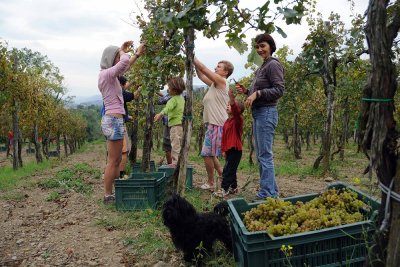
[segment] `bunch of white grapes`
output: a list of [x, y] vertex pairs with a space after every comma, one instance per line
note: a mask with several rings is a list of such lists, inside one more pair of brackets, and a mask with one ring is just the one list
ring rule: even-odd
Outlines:
[[358, 222], [366, 219], [364, 215], [359, 211], [363, 208], [368, 206], [357, 198], [357, 193], [348, 189], [338, 189], [333, 188], [326, 191], [319, 196], [305, 203], [299, 201], [295, 203], [274, 198], [267, 198], [265, 202], [260, 204], [256, 207], [244, 213], [244, 221], [246, 228], [250, 231], [266, 231], [274, 236], [288, 235], [297, 233], [310, 231], [346, 224]]

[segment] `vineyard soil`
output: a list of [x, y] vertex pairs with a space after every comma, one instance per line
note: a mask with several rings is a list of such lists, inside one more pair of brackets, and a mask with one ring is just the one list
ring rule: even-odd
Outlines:
[[[83, 152], [79, 152], [61, 160], [56, 166], [26, 178], [27, 183], [14, 189], [6, 191], [0, 191], [0, 266], [159, 266], [184, 266], [182, 262], [182, 255], [171, 246], [156, 249], [143, 255], [138, 254], [123, 241], [129, 236], [134, 240], [143, 229], [136, 227], [129, 229], [122, 229], [106, 223], [121, 214], [113, 208], [104, 206], [102, 202], [103, 187], [101, 179], [93, 179], [89, 177], [82, 177], [93, 186], [93, 193], [89, 194], [78, 193], [70, 190], [63, 193], [57, 201], [47, 201], [51, 190], [38, 187], [37, 183], [54, 177], [60, 170], [71, 167], [79, 163], [85, 163], [94, 169], [102, 170], [105, 165], [105, 149], [104, 144], [92, 144]], [[287, 175], [279, 175], [278, 180], [282, 196], [290, 196], [322, 191], [328, 183], [323, 178], [309, 176]], [[250, 199], [254, 196], [257, 188], [258, 175], [254, 175], [241, 171], [239, 175], [239, 187], [243, 189], [238, 196]], [[196, 191], [205, 180], [205, 170], [201, 160], [190, 163], [194, 166], [193, 184]], [[158, 236], [170, 243], [170, 236], [165, 227], [156, 230]], [[10, 160], [5, 158], [5, 153], [0, 151], [0, 167], [11, 165]], [[201, 192], [200, 196], [207, 202], [212, 198], [210, 192]], [[161, 160], [161, 153], [155, 156], [156, 163]], [[279, 148], [276, 157], [279, 164]], [[26, 161], [33, 160], [24, 155]], [[242, 159], [247, 161], [247, 155]]]

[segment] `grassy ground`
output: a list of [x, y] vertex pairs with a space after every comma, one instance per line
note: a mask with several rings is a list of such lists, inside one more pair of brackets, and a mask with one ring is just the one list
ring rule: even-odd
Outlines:
[[[84, 146], [79, 152], [80, 156], [74, 163], [63, 168], [63, 163], [56, 160], [50, 160], [38, 165], [32, 158], [26, 162], [24, 168], [14, 172], [8, 163], [1, 158], [5, 162], [0, 169], [0, 191], [2, 199], [12, 199], [12, 201], [23, 201], [25, 193], [20, 188], [27, 189], [37, 187], [45, 196], [45, 200], [49, 203], [64, 203], [67, 194], [73, 194], [83, 195], [87, 198], [97, 198], [100, 193], [95, 191], [102, 187], [101, 176], [101, 166], [105, 165], [92, 155], [102, 153], [99, 157], [103, 159], [105, 154], [104, 142]], [[160, 210], [147, 209], [142, 211], [130, 212], [122, 212], [116, 211], [115, 207], [105, 206], [97, 199], [97, 205], [102, 216], [93, 216], [93, 227], [102, 228], [109, 232], [117, 232], [123, 247], [123, 263], [127, 266], [151, 266], [159, 261], [167, 262], [169, 266], [182, 266], [182, 255], [174, 249], [168, 231], [162, 223]], [[319, 144], [313, 145], [308, 152], [303, 148], [302, 159], [297, 160], [293, 157], [293, 152], [288, 150], [281, 137], [277, 136], [274, 145], [276, 172], [281, 195], [286, 196], [312, 193], [322, 190], [326, 185], [325, 179], [341, 181], [354, 185], [371, 195], [377, 195], [375, 179], [370, 180], [367, 176], [363, 176], [362, 172], [369, 163], [362, 153], [357, 153], [355, 144], [349, 144], [346, 148], [344, 162], [334, 158], [330, 174], [322, 177], [321, 170], [312, 169], [313, 164], [319, 153]], [[202, 191], [197, 187], [207, 180], [203, 160], [192, 147], [188, 160], [194, 169], [193, 181], [194, 189], [186, 191], [185, 197], [200, 211], [211, 210], [220, 199], [213, 197], [209, 191]], [[250, 155], [245, 148], [238, 172], [239, 186], [242, 192], [232, 197], [242, 197], [248, 200], [252, 199], [256, 192], [259, 178], [257, 164], [253, 165], [249, 163]], [[206, 266], [235, 266], [233, 257], [218, 243], [213, 254], [208, 257]], [[165, 154], [160, 150], [155, 150], [152, 155], [158, 166]], [[52, 175], [43, 175], [44, 179], [37, 179], [42, 174], [57, 167]], [[79, 203], [75, 208], [79, 213]], [[257, 161], [253, 154], [253, 162]], [[81, 232], [84, 240], [84, 231]]]

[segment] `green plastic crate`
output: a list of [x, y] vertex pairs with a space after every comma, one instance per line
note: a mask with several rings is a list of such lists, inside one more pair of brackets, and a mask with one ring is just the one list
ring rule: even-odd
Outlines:
[[[251, 232], [246, 229], [243, 220], [243, 213], [257, 206], [260, 202], [252, 203], [248, 203], [242, 198], [228, 200], [229, 211], [229, 217], [232, 233], [234, 257], [238, 267], [245, 267], [281, 267], [288, 266], [288, 259], [289, 259], [292, 266], [363, 266], [364, 261], [367, 254], [367, 245], [370, 241], [371, 234], [376, 230], [373, 221], [380, 204], [367, 195], [350, 186], [343, 183], [336, 183], [328, 186], [327, 189], [334, 188], [349, 188], [357, 193], [359, 199], [370, 205], [371, 210], [367, 212], [368, 220], [356, 223], [296, 234], [277, 237], [270, 236], [264, 231]], [[285, 198], [283, 199], [293, 203], [300, 201], [306, 202], [318, 196], [318, 194], [307, 195]], [[291, 256], [287, 258], [281, 250], [281, 245], [292, 246]]]
[[[141, 162], [135, 162], [137, 163], [133, 163], [132, 168], [132, 173], [137, 172], [142, 172], [141, 167]], [[156, 161], [150, 161], [150, 172], [154, 172], [156, 171], [155, 162]]]
[[148, 173], [141, 173], [140, 178], [128, 179], [124, 180], [120, 179], [115, 180], [115, 186], [116, 206], [117, 210], [121, 210], [125, 211], [132, 210], [142, 210], [148, 208], [155, 208], [164, 200], [165, 194], [166, 182], [166, 178], [165, 173], [161, 172], [152, 172]]
[[133, 172], [129, 175], [128, 179], [153, 179], [155, 177], [164, 176], [162, 175], [166, 176], [164, 172], [152, 171], [148, 172]]
[[[193, 166], [188, 165], [187, 167], [186, 176], [186, 188], [188, 189], [192, 189], [193, 187]], [[175, 168], [173, 168], [167, 165], [163, 165], [158, 168], [158, 172], [165, 172], [165, 174], [167, 178], [167, 180], [173, 175]]]

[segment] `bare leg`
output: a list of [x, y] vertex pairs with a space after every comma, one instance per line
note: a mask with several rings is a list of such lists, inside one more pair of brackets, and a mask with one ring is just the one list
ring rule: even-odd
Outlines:
[[107, 142], [108, 154], [107, 163], [104, 175], [104, 181], [105, 195], [111, 195], [112, 193], [112, 189], [115, 178], [119, 177], [119, 166], [121, 161], [122, 153], [123, 140], [121, 139], [122, 140], [108, 141]]
[[167, 162], [167, 164], [171, 164], [172, 162], [172, 158], [171, 151], [165, 151], [166, 158]]
[[221, 177], [222, 177], [222, 171], [223, 171], [218, 158], [215, 156], [213, 157], [211, 158], [213, 158], [213, 162], [215, 170], [218, 172], [218, 176]]
[[119, 166], [119, 170], [121, 171], [125, 171], [126, 165], [127, 165], [128, 157], [128, 152], [123, 152], [122, 155], [121, 162]]
[[210, 186], [214, 185], [214, 157], [203, 157], [204, 159], [206, 169], [208, 178], [208, 183]]

